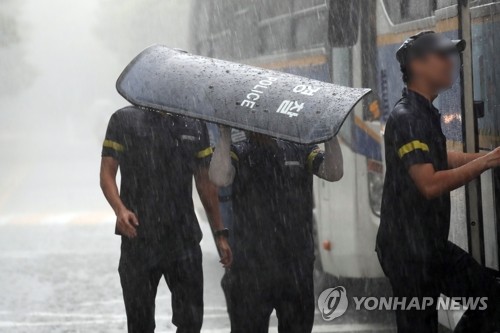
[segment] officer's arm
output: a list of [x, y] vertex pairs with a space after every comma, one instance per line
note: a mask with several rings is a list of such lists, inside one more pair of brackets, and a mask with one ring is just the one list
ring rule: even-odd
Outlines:
[[196, 186], [198, 192], [202, 203], [207, 214], [208, 218], [213, 230], [220, 230], [224, 228], [222, 222], [219, 208], [218, 193], [218, 187], [210, 181], [208, 174], [208, 169], [205, 167], [200, 167], [195, 174], [195, 178]]
[[102, 157], [101, 161], [100, 174], [100, 184], [102, 191], [111, 207], [116, 212], [125, 207], [119, 195], [118, 187], [116, 181], [116, 177], [119, 165], [119, 161], [111, 157]]
[[483, 172], [490, 168], [500, 166], [500, 147], [489, 153], [473, 160], [459, 167], [453, 169], [441, 171], [436, 171], [431, 163], [417, 164], [411, 165], [408, 170], [412, 179], [423, 196], [427, 199], [432, 199], [458, 188], [466, 184], [477, 177]]
[[[208, 168], [204, 167], [200, 167], [195, 173], [195, 181], [197, 190], [207, 215], [212, 231], [223, 230], [224, 226], [222, 222], [218, 197], [218, 187], [210, 181]], [[226, 238], [222, 237], [218, 237], [216, 240], [221, 257], [220, 261], [225, 267], [229, 267], [232, 262], [232, 254]]]
[[451, 169], [459, 167], [473, 161], [474, 160], [483, 156], [487, 154], [485, 153], [467, 153], [455, 151], [449, 151], [447, 155], [448, 159], [448, 164]]
[[215, 149], [210, 165], [209, 173], [209, 177], [212, 182], [216, 185], [220, 187], [225, 187], [231, 185], [234, 179], [235, 174], [235, 170], [232, 164], [230, 153], [231, 149], [231, 128], [223, 126], [220, 126], [220, 137]]
[[326, 180], [331, 182], [338, 181], [343, 177], [343, 157], [341, 149], [339, 143], [338, 139], [335, 137], [325, 143], [325, 147], [324, 158], [317, 171], [315, 174], [319, 177]]
[[116, 177], [119, 165], [118, 159], [108, 156], [103, 156], [101, 160], [100, 175], [100, 185], [104, 195], [117, 216], [117, 225], [116, 225], [118, 233], [122, 234], [130, 238], [133, 238], [137, 236], [136, 228], [139, 224], [138, 220], [134, 213], [128, 210], [122, 201], [120, 197], [116, 181]]

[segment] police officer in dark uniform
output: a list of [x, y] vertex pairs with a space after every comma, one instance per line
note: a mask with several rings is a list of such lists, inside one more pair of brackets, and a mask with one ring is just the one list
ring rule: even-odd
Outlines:
[[450, 221], [450, 192], [472, 180], [489, 168], [500, 166], [500, 152], [498, 148], [487, 154], [480, 153], [474, 154], [447, 151], [446, 138], [441, 129], [441, 115], [432, 103], [439, 93], [452, 85], [455, 67], [453, 57], [466, 48], [463, 40], [452, 40], [431, 31], [425, 31], [411, 37], [398, 50], [397, 55], [406, 85], [402, 98], [395, 106], [386, 123], [385, 132], [386, 162], [387, 168], [382, 201], [381, 222], [377, 238], [377, 250], [381, 265], [391, 283], [395, 297], [410, 299], [416, 296], [422, 303], [424, 297], [431, 297], [435, 302], [423, 310], [396, 310], [398, 333], [428, 333], [437, 332], [437, 316], [436, 303], [440, 293], [450, 296], [465, 297], [488, 297], [488, 311], [468, 311], [457, 329], [474, 332], [488, 331], [487, 325], [494, 324], [493, 312], [498, 309], [499, 289], [495, 279], [467, 253], [448, 240]]
[[232, 333], [259, 333], [268, 332], [270, 315], [275, 309], [278, 318], [279, 332], [311, 332], [314, 318], [313, 269], [314, 258], [312, 209], [313, 203], [312, 183], [314, 174], [331, 181], [339, 180], [343, 175], [342, 156], [337, 139], [326, 142], [326, 151], [321, 151], [317, 145], [300, 145], [252, 133], [248, 139], [231, 147], [230, 129], [221, 127], [221, 136], [210, 167], [210, 177], [218, 186], [226, 186], [232, 182], [234, 220], [233, 225], [233, 243], [234, 259], [232, 268], [226, 272], [222, 282], [226, 297]]
[[[223, 265], [228, 266], [231, 262], [231, 254], [220, 218], [216, 187], [208, 179], [208, 161], [212, 154], [206, 127], [203, 123], [178, 116], [143, 110], [136, 107], [127, 107], [114, 113], [110, 119], [102, 151], [101, 174], [101, 188], [117, 216], [116, 233], [122, 236], [121, 254], [119, 271], [125, 304], [129, 333], [142, 333], [155, 332], [155, 297], [160, 279], [164, 277], [172, 294], [173, 322], [179, 333], [200, 332], [203, 316], [203, 287], [202, 254], [199, 244], [202, 235], [194, 210], [192, 198], [192, 180], [194, 175], [197, 188], [215, 234]], [[121, 187], [119, 192], [116, 182], [118, 166], [121, 172]]]

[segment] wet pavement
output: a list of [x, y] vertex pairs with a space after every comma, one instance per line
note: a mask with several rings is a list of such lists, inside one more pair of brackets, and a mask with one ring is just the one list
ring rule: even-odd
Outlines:
[[[49, 333], [64, 332], [125, 332], [125, 316], [117, 270], [120, 239], [113, 234], [112, 215], [106, 213], [18, 216], [0, 218], [0, 332], [10, 333], [25, 332]], [[206, 236], [202, 243], [204, 258], [205, 290], [205, 318], [203, 332], [229, 332], [229, 323], [220, 284], [223, 271], [218, 262], [217, 253], [206, 222], [202, 222], [202, 228]], [[389, 332], [393, 330], [386, 324], [375, 324], [365, 321], [361, 324], [355, 324], [356, 318], [345, 317], [335, 325], [324, 323], [317, 312], [314, 332]], [[176, 332], [171, 323], [170, 294], [163, 280], [158, 291], [157, 306], [157, 332]], [[275, 318], [272, 319], [270, 332], [277, 332]]]

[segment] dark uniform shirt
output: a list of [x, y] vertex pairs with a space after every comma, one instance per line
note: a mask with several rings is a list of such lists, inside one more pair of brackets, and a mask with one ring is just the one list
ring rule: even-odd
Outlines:
[[138, 239], [149, 246], [159, 245], [168, 250], [178, 249], [191, 244], [198, 244], [202, 236], [194, 210], [192, 199], [192, 187], [193, 175], [196, 169], [205, 165], [212, 152], [209, 142], [206, 126], [198, 121], [178, 116], [162, 114], [133, 107], [127, 107], [114, 113], [110, 119], [101, 156], [111, 156], [119, 161], [121, 176], [120, 196], [126, 207], [135, 213], [139, 220]]
[[312, 214], [313, 204], [312, 181], [313, 173], [317, 171], [323, 159], [323, 154], [317, 146], [304, 146], [278, 140], [274, 144], [261, 145], [249, 140], [233, 146], [231, 154], [236, 171], [236, 176], [233, 184], [234, 238], [234, 254], [233, 269], [258, 269], [288, 263], [293, 260], [314, 260], [312, 227]]
[[435, 199], [427, 200], [419, 191], [410, 176], [408, 170], [412, 165], [419, 164], [431, 163], [436, 171], [448, 169], [446, 139], [441, 128], [441, 117], [439, 112], [426, 98], [412, 91], [405, 91], [402, 98], [395, 106], [387, 121], [385, 132], [386, 175], [383, 194], [380, 226], [377, 238], [377, 248], [383, 255], [406, 260], [429, 261], [438, 256], [447, 243], [450, 223], [450, 194], [446, 193]]

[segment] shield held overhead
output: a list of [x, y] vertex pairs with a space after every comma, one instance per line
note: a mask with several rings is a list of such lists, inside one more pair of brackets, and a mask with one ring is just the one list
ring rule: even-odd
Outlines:
[[236, 63], [199, 56], [161, 46], [155, 45], [144, 50], [126, 67], [117, 82], [117, 90], [126, 99], [135, 105], [204, 120], [244, 130], [252, 131], [303, 144], [315, 143], [325, 141], [336, 135], [345, 119], [356, 104], [371, 89], [350, 88], [281, 72], [264, 69]]

